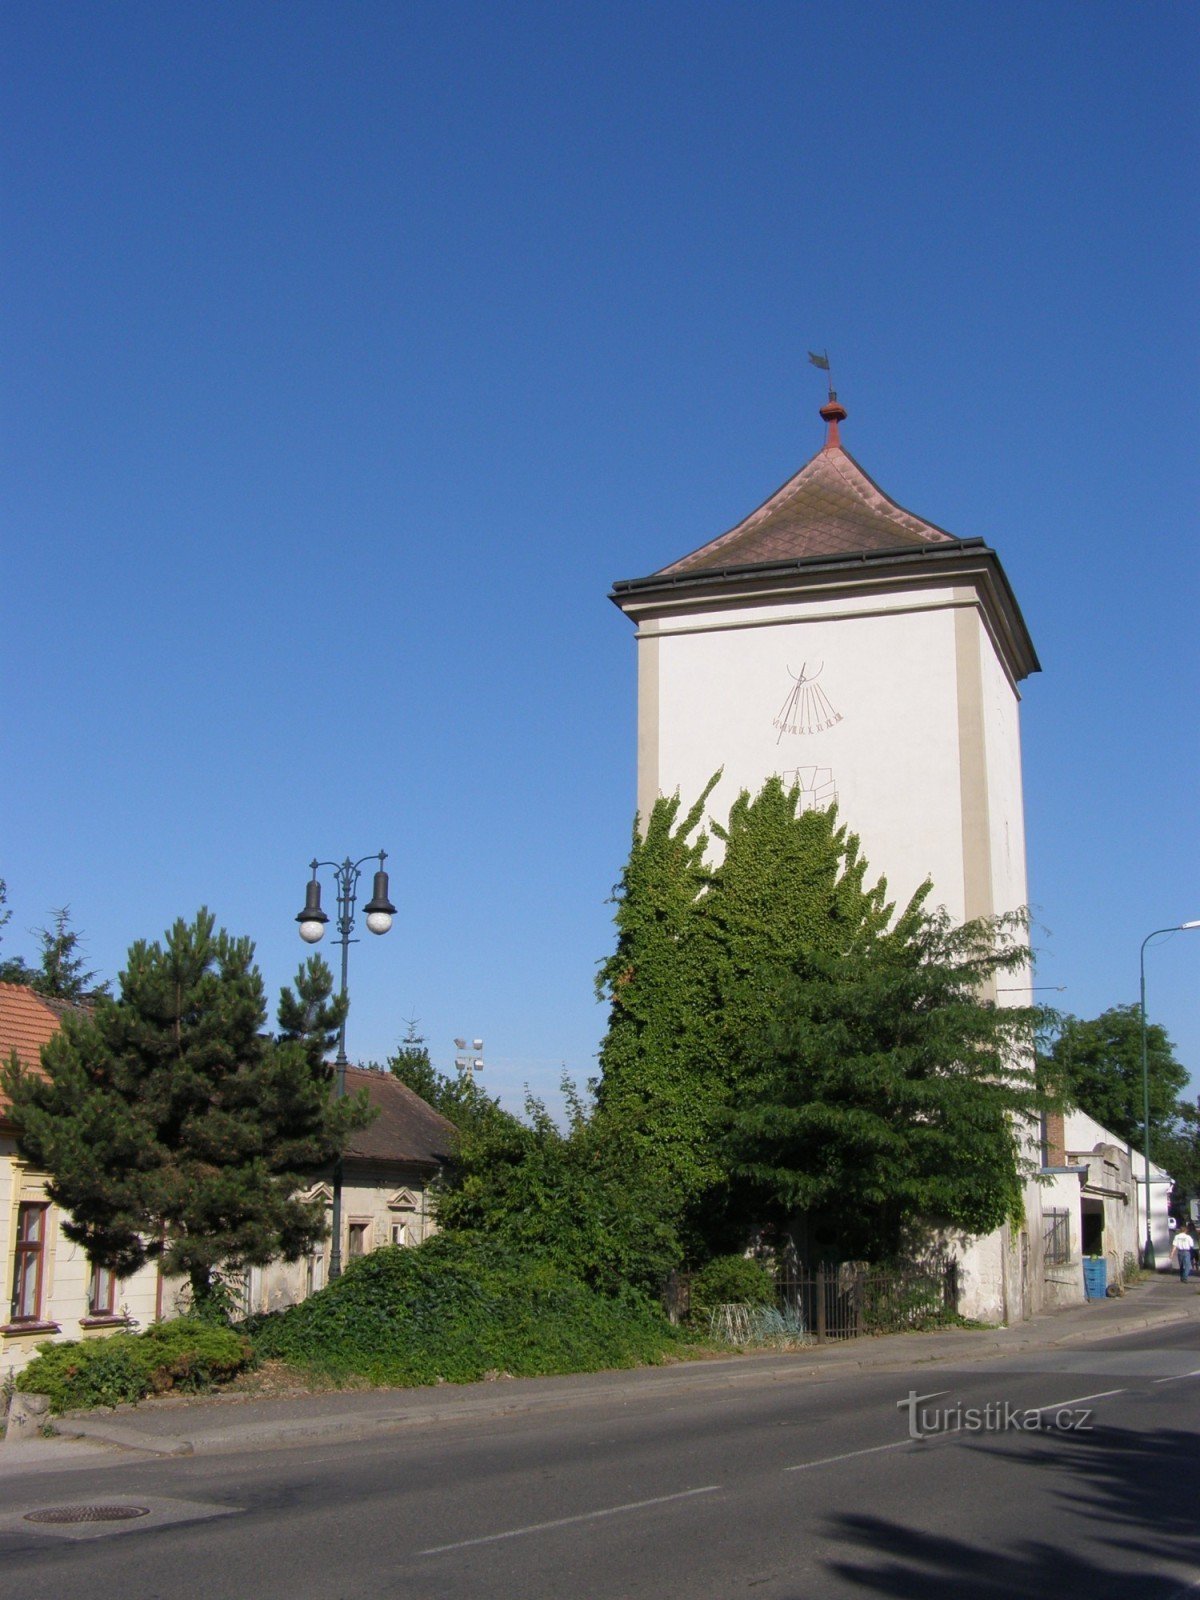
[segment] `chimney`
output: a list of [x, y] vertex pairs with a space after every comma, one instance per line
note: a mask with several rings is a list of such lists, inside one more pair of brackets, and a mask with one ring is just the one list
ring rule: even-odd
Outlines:
[[1060, 1112], [1054, 1112], [1043, 1115], [1043, 1166], [1048, 1167], [1061, 1167], [1066, 1165], [1064, 1113]]

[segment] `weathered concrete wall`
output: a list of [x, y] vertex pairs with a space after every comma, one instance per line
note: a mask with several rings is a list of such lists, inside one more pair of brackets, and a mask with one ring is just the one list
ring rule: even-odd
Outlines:
[[[408, 1246], [419, 1244], [437, 1230], [434, 1208], [428, 1192], [429, 1171], [423, 1168], [348, 1162], [345, 1170], [342, 1194], [342, 1268], [352, 1259], [351, 1246], [361, 1240], [364, 1254], [393, 1243]], [[249, 1274], [247, 1308], [255, 1312], [275, 1311], [299, 1302], [328, 1283], [331, 1241], [327, 1239], [311, 1257], [295, 1263], [274, 1263], [265, 1268], [256, 1268]], [[332, 1226], [332, 1190], [326, 1181], [311, 1192], [325, 1197], [327, 1222]]]

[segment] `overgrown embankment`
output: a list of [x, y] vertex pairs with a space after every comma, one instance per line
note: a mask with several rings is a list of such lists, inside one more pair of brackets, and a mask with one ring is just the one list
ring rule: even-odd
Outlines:
[[360, 1379], [377, 1385], [416, 1386], [444, 1381], [466, 1383], [496, 1374], [537, 1377], [658, 1363], [679, 1342], [658, 1306], [634, 1292], [600, 1294], [545, 1258], [521, 1255], [463, 1236], [439, 1235], [417, 1248], [382, 1248], [352, 1264], [340, 1279], [301, 1304], [246, 1324], [258, 1358], [277, 1358], [339, 1380]]

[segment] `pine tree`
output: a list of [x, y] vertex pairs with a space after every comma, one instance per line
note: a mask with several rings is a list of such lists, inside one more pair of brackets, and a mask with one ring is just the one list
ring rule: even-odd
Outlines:
[[35, 991], [47, 997], [78, 1004], [107, 989], [108, 984], [96, 985], [96, 972], [86, 969], [81, 946], [81, 934], [70, 927], [70, 909], [65, 906], [54, 910], [54, 928], [37, 930], [41, 946], [40, 967], [30, 975], [29, 984]]
[[324, 1207], [301, 1200], [296, 1192], [343, 1147], [349, 1133], [372, 1118], [364, 1095], [334, 1101], [326, 1056], [343, 1013], [327, 966], [310, 958], [280, 1001], [280, 1037], [264, 1032], [267, 1005], [251, 942], [214, 929], [214, 918], [203, 909], [191, 924], [178, 920], [162, 944], [140, 941], [130, 948], [117, 999], [103, 995], [89, 1014], [71, 1013], [42, 1055], [43, 1076], [22, 1070], [15, 1059], [0, 1074], [13, 1105], [22, 1155], [49, 1172], [49, 1196], [70, 1215], [63, 1230], [94, 1262], [123, 1276], [158, 1258], [168, 1273], [188, 1276], [196, 1305], [208, 1302], [217, 1270], [299, 1258], [325, 1235]]
[[[80, 933], [70, 927], [70, 909], [65, 906], [54, 911], [54, 927], [35, 930], [40, 943], [40, 965], [31, 968], [20, 956], [0, 959], [0, 981], [29, 987], [44, 996], [77, 1005], [108, 989], [107, 983], [96, 985], [96, 972], [85, 969]], [[11, 921], [12, 911], [6, 908], [7, 890], [4, 880], [0, 879], [0, 931]]]

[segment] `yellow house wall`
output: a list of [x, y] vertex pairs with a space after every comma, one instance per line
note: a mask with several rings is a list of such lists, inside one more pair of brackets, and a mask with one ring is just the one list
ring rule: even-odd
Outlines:
[[[79, 1339], [101, 1337], [115, 1330], [113, 1325], [86, 1327], [91, 1270], [83, 1250], [62, 1235], [62, 1211], [51, 1203], [47, 1220], [41, 1295], [42, 1324], [56, 1324], [57, 1331], [43, 1326], [32, 1332], [17, 1331], [7, 1318], [11, 1317], [18, 1210], [21, 1203], [46, 1203], [45, 1176], [18, 1158], [14, 1137], [0, 1133], [0, 1265], [3, 1271], [1, 1310], [7, 1331], [0, 1332], [0, 1380], [21, 1370], [35, 1356], [38, 1344], [48, 1339]], [[157, 1317], [158, 1273], [149, 1266], [117, 1284], [115, 1310], [128, 1316], [132, 1325], [143, 1328]]]

